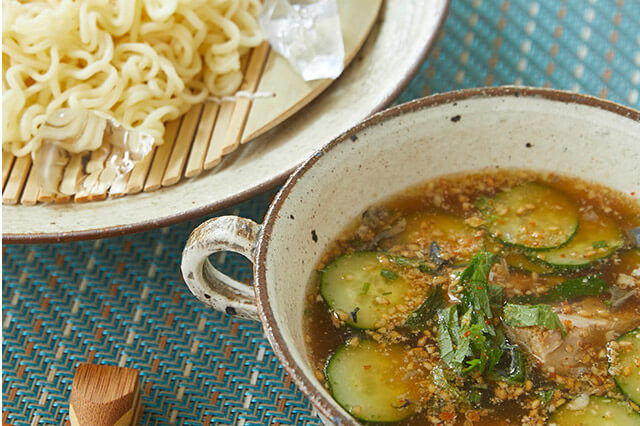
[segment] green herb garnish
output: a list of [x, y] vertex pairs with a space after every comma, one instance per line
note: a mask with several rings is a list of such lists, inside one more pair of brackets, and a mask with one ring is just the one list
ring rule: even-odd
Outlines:
[[451, 393], [454, 398], [459, 401], [464, 401], [465, 399], [463, 393], [464, 391], [451, 384], [447, 378], [444, 369], [438, 365], [433, 369], [431, 373], [434, 384], [440, 388]]
[[433, 273], [434, 271], [428, 264], [424, 263], [420, 263], [418, 266], [418, 268], [421, 272], [426, 273]]
[[424, 301], [407, 319], [404, 325], [411, 329], [424, 329], [432, 319], [434, 319], [438, 309], [440, 309], [444, 304], [444, 300], [441, 287], [436, 286]]
[[470, 264], [462, 273], [459, 280], [459, 284], [463, 286], [464, 290], [462, 294], [463, 302], [470, 311], [481, 321], [485, 319], [491, 319], [493, 315], [490, 304], [488, 277], [490, 269], [495, 261], [495, 255], [484, 251], [475, 255]]
[[367, 294], [371, 284], [369, 283], [371, 282], [364, 282], [360, 293], [362, 294], [360, 295], [365, 295]]
[[459, 374], [467, 374], [476, 370], [482, 373], [493, 370], [502, 357], [505, 339], [502, 333], [496, 331], [491, 320], [494, 316], [492, 306], [500, 310], [502, 301], [502, 291], [498, 287], [488, 283], [488, 274], [495, 260], [495, 255], [482, 251], [474, 256], [469, 265], [460, 276], [459, 283], [463, 288], [461, 300], [461, 304], [450, 306], [439, 311], [438, 318], [438, 342], [441, 358], [445, 364]]
[[402, 256], [390, 256], [390, 260], [394, 263], [399, 266], [406, 267], [415, 268], [419, 270], [424, 273], [433, 273], [433, 268], [426, 263], [421, 262]]
[[410, 267], [417, 267], [417, 266], [416, 262], [411, 259], [407, 258], [403, 256], [391, 256], [390, 258], [392, 262], [393, 262], [399, 266]]
[[384, 278], [391, 280], [396, 280], [399, 276], [396, 272], [386, 269], [382, 269], [380, 273]]
[[552, 311], [550, 306], [542, 304], [536, 305], [520, 305], [508, 303], [504, 306], [503, 319], [504, 323], [511, 326], [518, 327], [540, 326], [547, 329], [560, 331], [564, 338], [566, 331], [557, 314]]
[[482, 399], [482, 395], [481, 391], [477, 389], [474, 389], [469, 392], [467, 396], [470, 404], [474, 407], [480, 407]]
[[541, 389], [536, 392], [543, 405], [546, 406], [551, 400], [555, 391], [554, 389]]
[[474, 206], [479, 209], [482, 210], [486, 209], [491, 200], [489, 197], [482, 195], [478, 197], [474, 203]]
[[593, 248], [603, 248], [608, 247], [608, 242], [604, 240], [600, 240], [600, 241], [593, 242], [592, 245]]
[[312, 310], [310, 308], [306, 308], [305, 310], [304, 308], [304, 315], [307, 316], [311, 316], [312, 314]]

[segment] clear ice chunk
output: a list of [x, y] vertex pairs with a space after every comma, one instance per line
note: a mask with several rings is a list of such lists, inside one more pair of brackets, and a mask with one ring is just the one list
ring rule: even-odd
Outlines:
[[329, 78], [334, 79], [340, 75], [344, 68], [345, 54], [340, 21], [336, 0], [265, 0], [259, 20], [261, 26], [273, 49], [286, 58], [292, 66], [302, 77], [306, 81]]

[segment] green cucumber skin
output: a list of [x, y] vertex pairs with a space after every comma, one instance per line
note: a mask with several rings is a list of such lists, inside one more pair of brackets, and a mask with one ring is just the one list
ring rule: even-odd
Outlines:
[[336, 359], [336, 356], [342, 355], [340, 354], [347, 349], [347, 345], [343, 345], [336, 349], [334, 353], [328, 358], [324, 369], [324, 373], [325, 379], [329, 387], [329, 390], [334, 400], [346, 411], [352, 416], [357, 419], [363, 421], [367, 422], [368, 420], [352, 413], [351, 412], [349, 407], [335, 397], [335, 385], [333, 381], [330, 376], [330, 365], [332, 361]]
[[[362, 415], [356, 415], [350, 411], [350, 407], [345, 404], [333, 396], [335, 393], [335, 385], [333, 381], [330, 377], [329, 368], [331, 361], [342, 352], [346, 350], [347, 346], [343, 345], [336, 350], [327, 361], [324, 372], [326, 381], [329, 387], [329, 390], [335, 401], [346, 411], [352, 416], [358, 420], [366, 422], [371, 422], [366, 418], [362, 417]], [[376, 423], [392, 423], [398, 420], [393, 420], [385, 422], [376, 419]]]
[[[604, 424], [602, 420], [605, 414], [610, 414], [612, 409], [618, 409], [625, 410], [623, 414], [619, 414], [624, 417], [607, 418], [609, 424], [625, 426], [626, 425], [640, 425], [640, 413], [633, 411], [626, 402], [599, 396], [590, 396], [589, 405], [602, 403], [613, 406], [604, 413], [593, 412], [589, 413], [589, 418], [583, 420], [579, 418], [586, 414], [585, 410], [593, 411], [593, 407], [582, 410], [571, 410], [569, 423], [562, 422], [565, 412], [569, 410], [566, 406], [566, 404], [558, 408], [552, 415], [548, 422], [549, 425], [561, 426], [592, 425], [599, 425]], [[597, 407], [602, 409], [608, 407]], [[581, 423], [585, 421], [590, 423]], [[627, 404], [627, 407], [622, 406]]]
[[[480, 211], [487, 221], [485, 228], [490, 235], [508, 247], [515, 247], [536, 252], [543, 252], [547, 250], [552, 250], [560, 248], [569, 243], [578, 231], [579, 220], [580, 218], [577, 207], [568, 196], [561, 191], [551, 186], [537, 182], [528, 182], [513, 187], [506, 191], [500, 192], [485, 200], [491, 201], [500, 200], [504, 197], [508, 197], [510, 192], [516, 190], [526, 190], [529, 188], [534, 188], [543, 189], [551, 192], [564, 199], [564, 203], [571, 206], [576, 217], [574, 226], [567, 234], [564, 241], [558, 244], [542, 246], [532, 246], [508, 240], [503, 237], [496, 235], [496, 230], [500, 230], [501, 226], [495, 224], [495, 217], [490, 218], [491, 208], [487, 204], [477, 205]], [[513, 208], [513, 205], [508, 208]]]
[[[524, 253], [520, 253], [524, 256], [531, 262], [534, 264], [540, 265], [540, 267], [545, 269], [545, 271], [534, 270], [526, 267], [520, 266], [516, 266], [511, 264], [507, 261], [508, 266], [513, 269], [522, 272], [534, 272], [540, 275], [550, 275], [554, 274], [555, 270], [553, 266], [546, 263], [537, 258], [530, 257], [525, 250]], [[506, 259], [506, 254], [502, 253], [504, 254], [500, 255]]]
[[[325, 278], [324, 272], [325, 272], [330, 268], [335, 265], [336, 261], [345, 256], [344, 254], [334, 259], [332, 262], [323, 269], [320, 280], [319, 292], [323, 299], [327, 304], [332, 311], [335, 311], [330, 302], [328, 297], [323, 290], [325, 288], [324, 284]], [[356, 324], [349, 323], [349, 325], [353, 327], [358, 329], [365, 330], [369, 329], [368, 327], [364, 327], [355, 323]], [[378, 252], [372, 251], [363, 251], [356, 253], [367, 254], [372, 254]]]
[[[598, 210], [593, 210], [589, 213], [583, 213], [579, 220], [578, 231], [565, 246], [542, 253], [529, 253], [529, 258], [536, 256], [543, 262], [549, 265], [570, 270], [589, 266], [600, 260], [605, 259], [617, 252], [625, 243], [624, 236], [619, 226], [613, 218]], [[602, 248], [595, 244], [605, 242], [605, 250], [601, 252]], [[589, 251], [598, 250], [588, 257], [584, 258]]]
[[[341, 362], [340, 357], [345, 355], [343, 353], [350, 349], [348, 345], [346, 344], [339, 347], [329, 358], [326, 363], [324, 371], [325, 378], [329, 388], [329, 390], [335, 401], [346, 411], [355, 418], [364, 422], [375, 424], [385, 423], [394, 423], [407, 418], [414, 414], [414, 412], [408, 412], [404, 415], [395, 417], [391, 419], [382, 419], [378, 418], [374, 419], [367, 417], [366, 413], [353, 414], [350, 406], [335, 396], [337, 388], [339, 384], [335, 383], [339, 380], [332, 380], [331, 367], [332, 362]], [[373, 344], [373, 341], [365, 340], [360, 342], [361, 347], [369, 344]]]
[[598, 274], [579, 277], [569, 278], [551, 288], [542, 294], [517, 296], [510, 299], [513, 303], [530, 304], [554, 304], [582, 297], [596, 296], [608, 292], [611, 288]]
[[552, 273], [555, 272], [561, 273], [565, 272], [578, 271], [583, 269], [587, 269], [594, 266], [595, 264], [601, 262], [605, 262], [609, 258], [615, 254], [620, 247], [605, 256], [594, 259], [581, 264], [561, 264], [551, 263], [545, 260], [535, 257], [535, 253], [525, 253], [530, 260], [534, 260], [542, 263], [552, 269]]
[[566, 241], [559, 245], [555, 246], [536, 248], [529, 247], [521, 244], [512, 243], [502, 239], [493, 235], [491, 237], [496, 239], [506, 247], [520, 249], [526, 252], [542, 253], [552, 250], [559, 249], [567, 245], [576, 234], [578, 231], [577, 225]]
[[[636, 404], [640, 404], [640, 392], [636, 388], [631, 391], [627, 390], [627, 385], [622, 382], [623, 378], [617, 375], [613, 375], [614, 380], [621, 392]], [[629, 337], [634, 338], [640, 340], [637, 336], [640, 332], [640, 327], [637, 328], [626, 333], [619, 337], [617, 340], [619, 342]], [[640, 388], [640, 376], [636, 376], [637, 386], [635, 387]], [[637, 356], [640, 357], [640, 353], [637, 354]], [[640, 370], [637, 371], [640, 372]]]

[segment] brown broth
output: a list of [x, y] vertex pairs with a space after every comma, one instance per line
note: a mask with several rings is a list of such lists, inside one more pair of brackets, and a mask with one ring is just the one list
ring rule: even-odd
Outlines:
[[[504, 189], [525, 182], [538, 181], [561, 190], [576, 202], [580, 209], [596, 208], [615, 220], [626, 237], [625, 247], [632, 247], [632, 242], [627, 230], [640, 226], [640, 203], [628, 196], [592, 183], [551, 173], [538, 173], [526, 171], [503, 170], [445, 177], [433, 180], [409, 190], [377, 206], [386, 208], [405, 216], [413, 212], [445, 212], [463, 218], [477, 217], [478, 211], [473, 204], [479, 196], [491, 196]], [[496, 383], [489, 383], [489, 390], [484, 393], [481, 408], [487, 408], [485, 412], [472, 410], [476, 414], [463, 414], [453, 406], [445, 404], [434, 417], [428, 418], [430, 400], [424, 403], [423, 410], [396, 424], [415, 425], [438, 421], [448, 424], [500, 425], [519, 424], [526, 420], [533, 424], [541, 424], [546, 420], [547, 410], [541, 407], [536, 410], [536, 400], [540, 398], [536, 391], [558, 388], [551, 401], [552, 405], [574, 396], [580, 391], [590, 390], [600, 394], [611, 394], [615, 386], [610, 376], [606, 377], [594, 387], [592, 380], [601, 380], [587, 375], [576, 377], [552, 373], [536, 365], [529, 356], [529, 362], [533, 366], [529, 374], [530, 386], [521, 385], [506, 388], [506, 392], [517, 393], [518, 386], [522, 388], [522, 394], [517, 398], [504, 400], [499, 397], [502, 393]], [[331, 312], [319, 293], [319, 272], [311, 284], [305, 314], [305, 337], [313, 366], [317, 372], [317, 376], [322, 377], [326, 363], [335, 350], [356, 336], [360, 339], [375, 337], [376, 333], [357, 329], [345, 325]], [[560, 275], [564, 278], [598, 274], [609, 283], [614, 283], [618, 274], [628, 270], [620, 270], [619, 251], [615, 254], [586, 269], [568, 270]], [[327, 252], [318, 267], [319, 271], [334, 259], [346, 252], [357, 251], [354, 247], [360, 243], [356, 237], [362, 219], [358, 219], [347, 229]], [[539, 286], [544, 285], [545, 279], [528, 272], [512, 272], [507, 281], [512, 283], [521, 278]], [[408, 331], [400, 327], [395, 329], [403, 336], [402, 344], [409, 348], [415, 348], [423, 334]], [[640, 319], [640, 297], [635, 296], [626, 300], [619, 309], [628, 311]], [[606, 370], [606, 358], [600, 357], [591, 363], [597, 369]], [[434, 326], [425, 347], [437, 345]], [[595, 304], [605, 300], [605, 296], [591, 296]], [[378, 333], [382, 342], [389, 342], [388, 334]]]

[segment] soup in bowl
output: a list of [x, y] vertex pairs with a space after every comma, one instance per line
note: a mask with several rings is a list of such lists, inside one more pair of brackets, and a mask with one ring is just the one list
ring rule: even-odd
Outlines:
[[639, 424], [640, 415], [635, 404], [640, 397], [640, 204], [629, 196], [589, 182], [552, 173], [504, 170], [437, 178], [372, 207], [336, 238], [317, 265], [317, 276], [312, 282], [305, 312], [305, 339], [317, 379], [326, 385], [337, 402], [354, 417], [364, 421], [403, 424], [601, 424], [603, 417], [616, 424]]
[[[275, 198], [262, 225], [237, 217], [216, 217], [197, 228], [188, 239], [181, 266], [186, 284], [201, 301], [230, 314], [260, 320], [276, 355], [327, 424], [357, 424], [362, 421], [453, 424], [526, 421], [571, 424], [592, 412], [601, 413], [595, 424], [636, 424], [634, 381], [638, 377], [635, 354], [637, 318], [633, 253], [640, 184], [640, 113], [602, 100], [559, 91], [508, 87], [470, 90], [428, 97], [379, 113], [325, 146], [295, 172]], [[254, 286], [238, 283], [213, 268], [206, 256], [225, 249], [243, 254], [254, 263]]]

